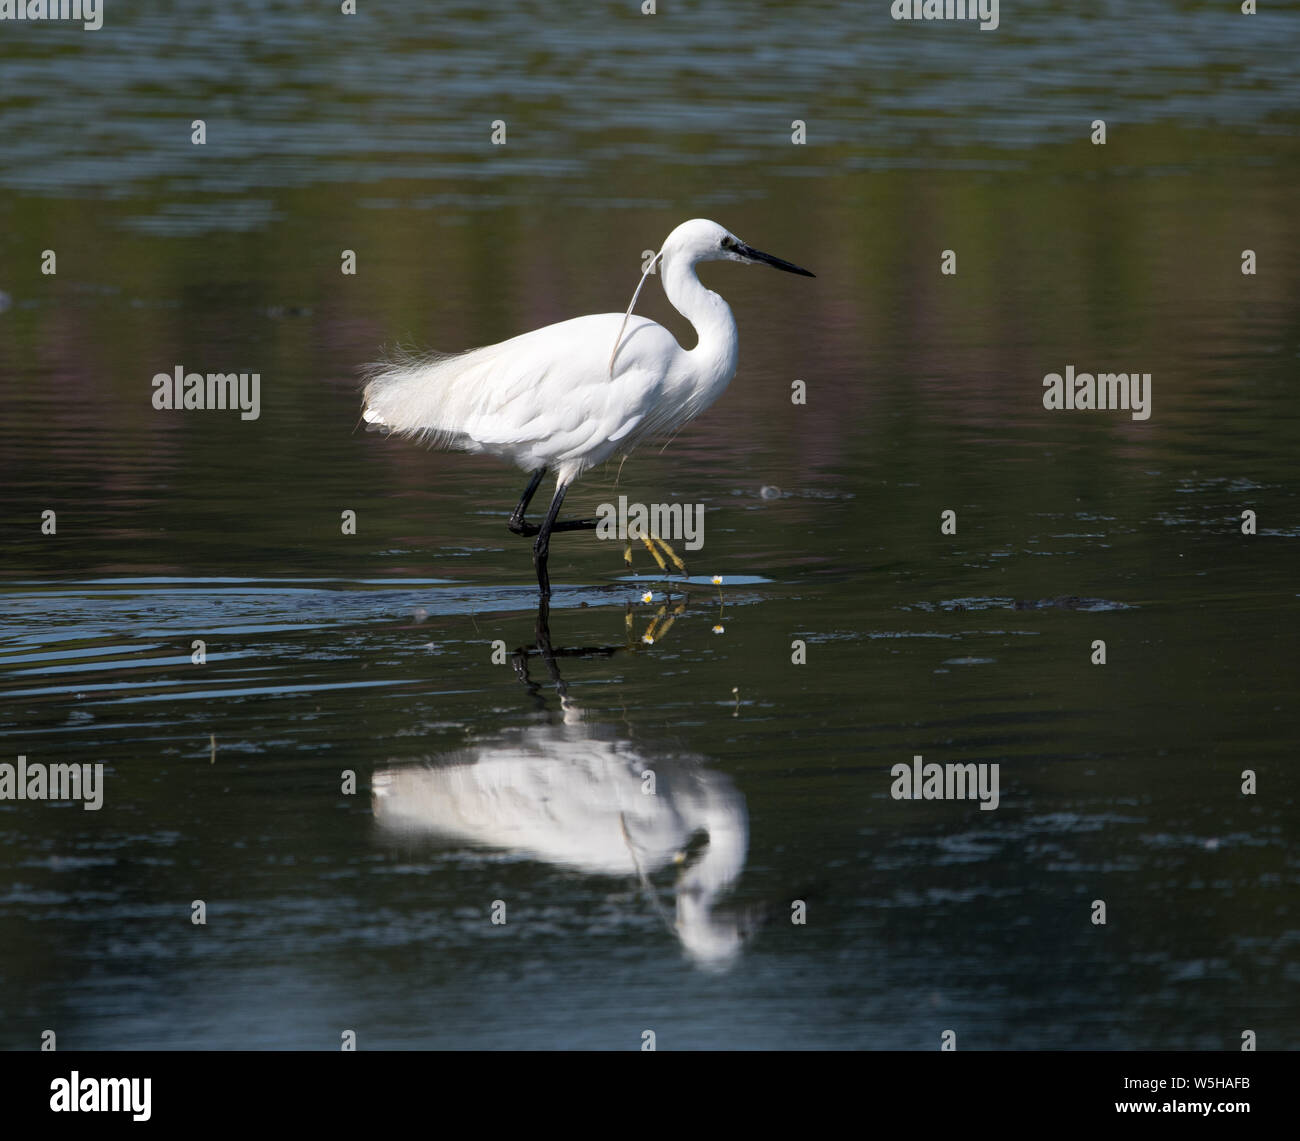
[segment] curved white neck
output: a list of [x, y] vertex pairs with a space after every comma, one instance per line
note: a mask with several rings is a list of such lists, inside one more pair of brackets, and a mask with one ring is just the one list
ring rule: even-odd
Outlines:
[[663, 288], [670, 302], [691, 323], [697, 335], [697, 345], [689, 352], [699, 363], [701, 376], [720, 391], [734, 376], [737, 362], [738, 338], [736, 325], [730, 308], [720, 296], [704, 287], [695, 272], [695, 262], [669, 255], [663, 259], [661, 275]]
[[702, 823], [709, 839], [698, 861], [683, 872], [678, 881], [676, 893], [676, 933], [691, 957], [703, 962], [721, 964], [737, 955], [744, 943], [740, 922], [735, 914], [714, 914], [717, 898], [730, 887], [742, 873], [747, 855], [748, 829], [742, 801], [718, 794], [715, 788], [692, 813], [689, 802], [681, 805], [689, 824]]

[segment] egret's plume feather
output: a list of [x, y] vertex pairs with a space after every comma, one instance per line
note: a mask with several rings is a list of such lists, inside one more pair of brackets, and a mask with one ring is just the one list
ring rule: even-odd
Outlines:
[[609, 368], [609, 375], [612, 380], [615, 359], [628, 321], [634, 308], [640, 292], [648, 275], [653, 271], [655, 264], [664, 256], [661, 249], [651, 260], [641, 278], [630, 302], [610, 357]]
[[494, 345], [455, 354], [419, 352], [399, 347], [382, 359], [362, 368], [365, 382], [363, 419], [370, 425], [400, 435], [418, 439], [439, 447], [459, 445], [465, 423], [475, 411], [480, 393], [473, 380], [488, 370], [501, 348]]

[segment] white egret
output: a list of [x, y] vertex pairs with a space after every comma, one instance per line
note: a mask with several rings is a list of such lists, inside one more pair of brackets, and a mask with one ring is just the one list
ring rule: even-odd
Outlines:
[[[745, 867], [748, 845], [748, 818], [744, 799], [725, 775], [707, 769], [695, 758], [652, 755], [603, 726], [580, 724], [571, 705], [563, 724], [531, 727], [484, 739], [472, 747], [419, 765], [402, 765], [375, 771], [372, 780], [372, 810], [377, 823], [396, 836], [425, 834], [447, 842], [501, 850], [594, 876], [636, 876], [658, 900], [650, 875], [677, 865], [676, 916], [667, 924], [692, 959], [704, 966], [725, 967], [737, 957], [755, 923], [748, 910], [719, 905]], [[655, 795], [646, 795], [646, 772], [654, 773]], [[692, 843], [702, 833], [705, 843]]]
[[[550, 535], [557, 531], [595, 529], [597, 519], [557, 520], [567, 488], [586, 470], [654, 435], [678, 429], [714, 403], [734, 376], [738, 357], [737, 326], [724, 299], [702, 285], [694, 269], [699, 262], [721, 260], [763, 264], [812, 278], [810, 271], [752, 248], [715, 222], [696, 218], [675, 227], [643, 276], [627, 312], [584, 316], [545, 327], [493, 345], [457, 354], [400, 355], [368, 369], [363, 416], [368, 423], [437, 446], [499, 456], [532, 473], [530, 481], [507, 524], [512, 533], [535, 537], [534, 562], [542, 598], [550, 596], [547, 562]], [[667, 329], [646, 318], [630, 316], [638, 293], [656, 260], [667, 299], [695, 327], [697, 345], [685, 351]], [[557, 476], [554, 496], [541, 526], [525, 521], [527, 507], [548, 470]]]

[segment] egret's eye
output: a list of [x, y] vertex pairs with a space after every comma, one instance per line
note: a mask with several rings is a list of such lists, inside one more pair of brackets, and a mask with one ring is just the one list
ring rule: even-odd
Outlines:
[[726, 251], [735, 251], [737, 248], [737, 244], [735, 240], [728, 235], [723, 237], [720, 244], [722, 249]]

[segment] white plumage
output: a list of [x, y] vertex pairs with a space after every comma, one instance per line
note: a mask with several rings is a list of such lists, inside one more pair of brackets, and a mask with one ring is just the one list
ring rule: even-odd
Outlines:
[[[399, 355], [368, 369], [363, 415], [366, 422], [431, 444], [498, 456], [536, 475], [512, 520], [512, 530], [537, 536], [534, 552], [542, 595], [550, 594], [545, 567], [548, 538], [567, 487], [589, 467], [630, 452], [643, 439], [681, 427], [713, 403], [735, 375], [738, 348], [735, 322], [725, 300], [703, 286], [694, 272], [700, 260], [726, 260], [767, 264], [809, 277], [808, 271], [750, 248], [715, 222], [697, 218], [675, 228], [657, 256], [663, 288], [670, 302], [690, 321], [697, 334], [697, 346], [685, 351], [667, 329], [648, 319], [612, 313], [580, 317], [535, 330], [500, 343], [454, 355]], [[546, 521], [537, 529], [521, 520], [543, 471], [556, 473], [556, 494]]]
[[618, 354], [613, 378], [608, 375], [608, 360], [624, 315], [602, 314], [572, 319], [459, 355], [402, 356], [374, 371], [365, 390], [365, 420], [434, 445], [499, 456], [526, 470], [555, 469], [558, 479], [569, 484], [588, 468], [633, 447], [674, 389], [684, 401], [690, 396], [672, 366], [675, 357], [688, 357], [668, 331], [649, 319], [632, 317]]
[[[743, 914], [719, 909], [718, 902], [742, 874], [748, 849], [748, 818], [744, 800], [727, 777], [706, 768], [695, 758], [651, 755], [606, 730], [566, 719], [566, 723], [503, 734], [426, 765], [403, 765], [374, 772], [372, 806], [376, 823], [398, 835], [427, 834], [445, 842], [497, 849], [593, 875], [640, 877], [647, 884], [656, 871], [681, 863], [672, 930], [690, 956], [701, 964], [726, 965], [742, 950], [747, 923]], [[708, 838], [695, 859], [683, 861], [693, 838], [701, 834]], [[645, 773], [654, 770], [655, 794], [646, 795]]]

